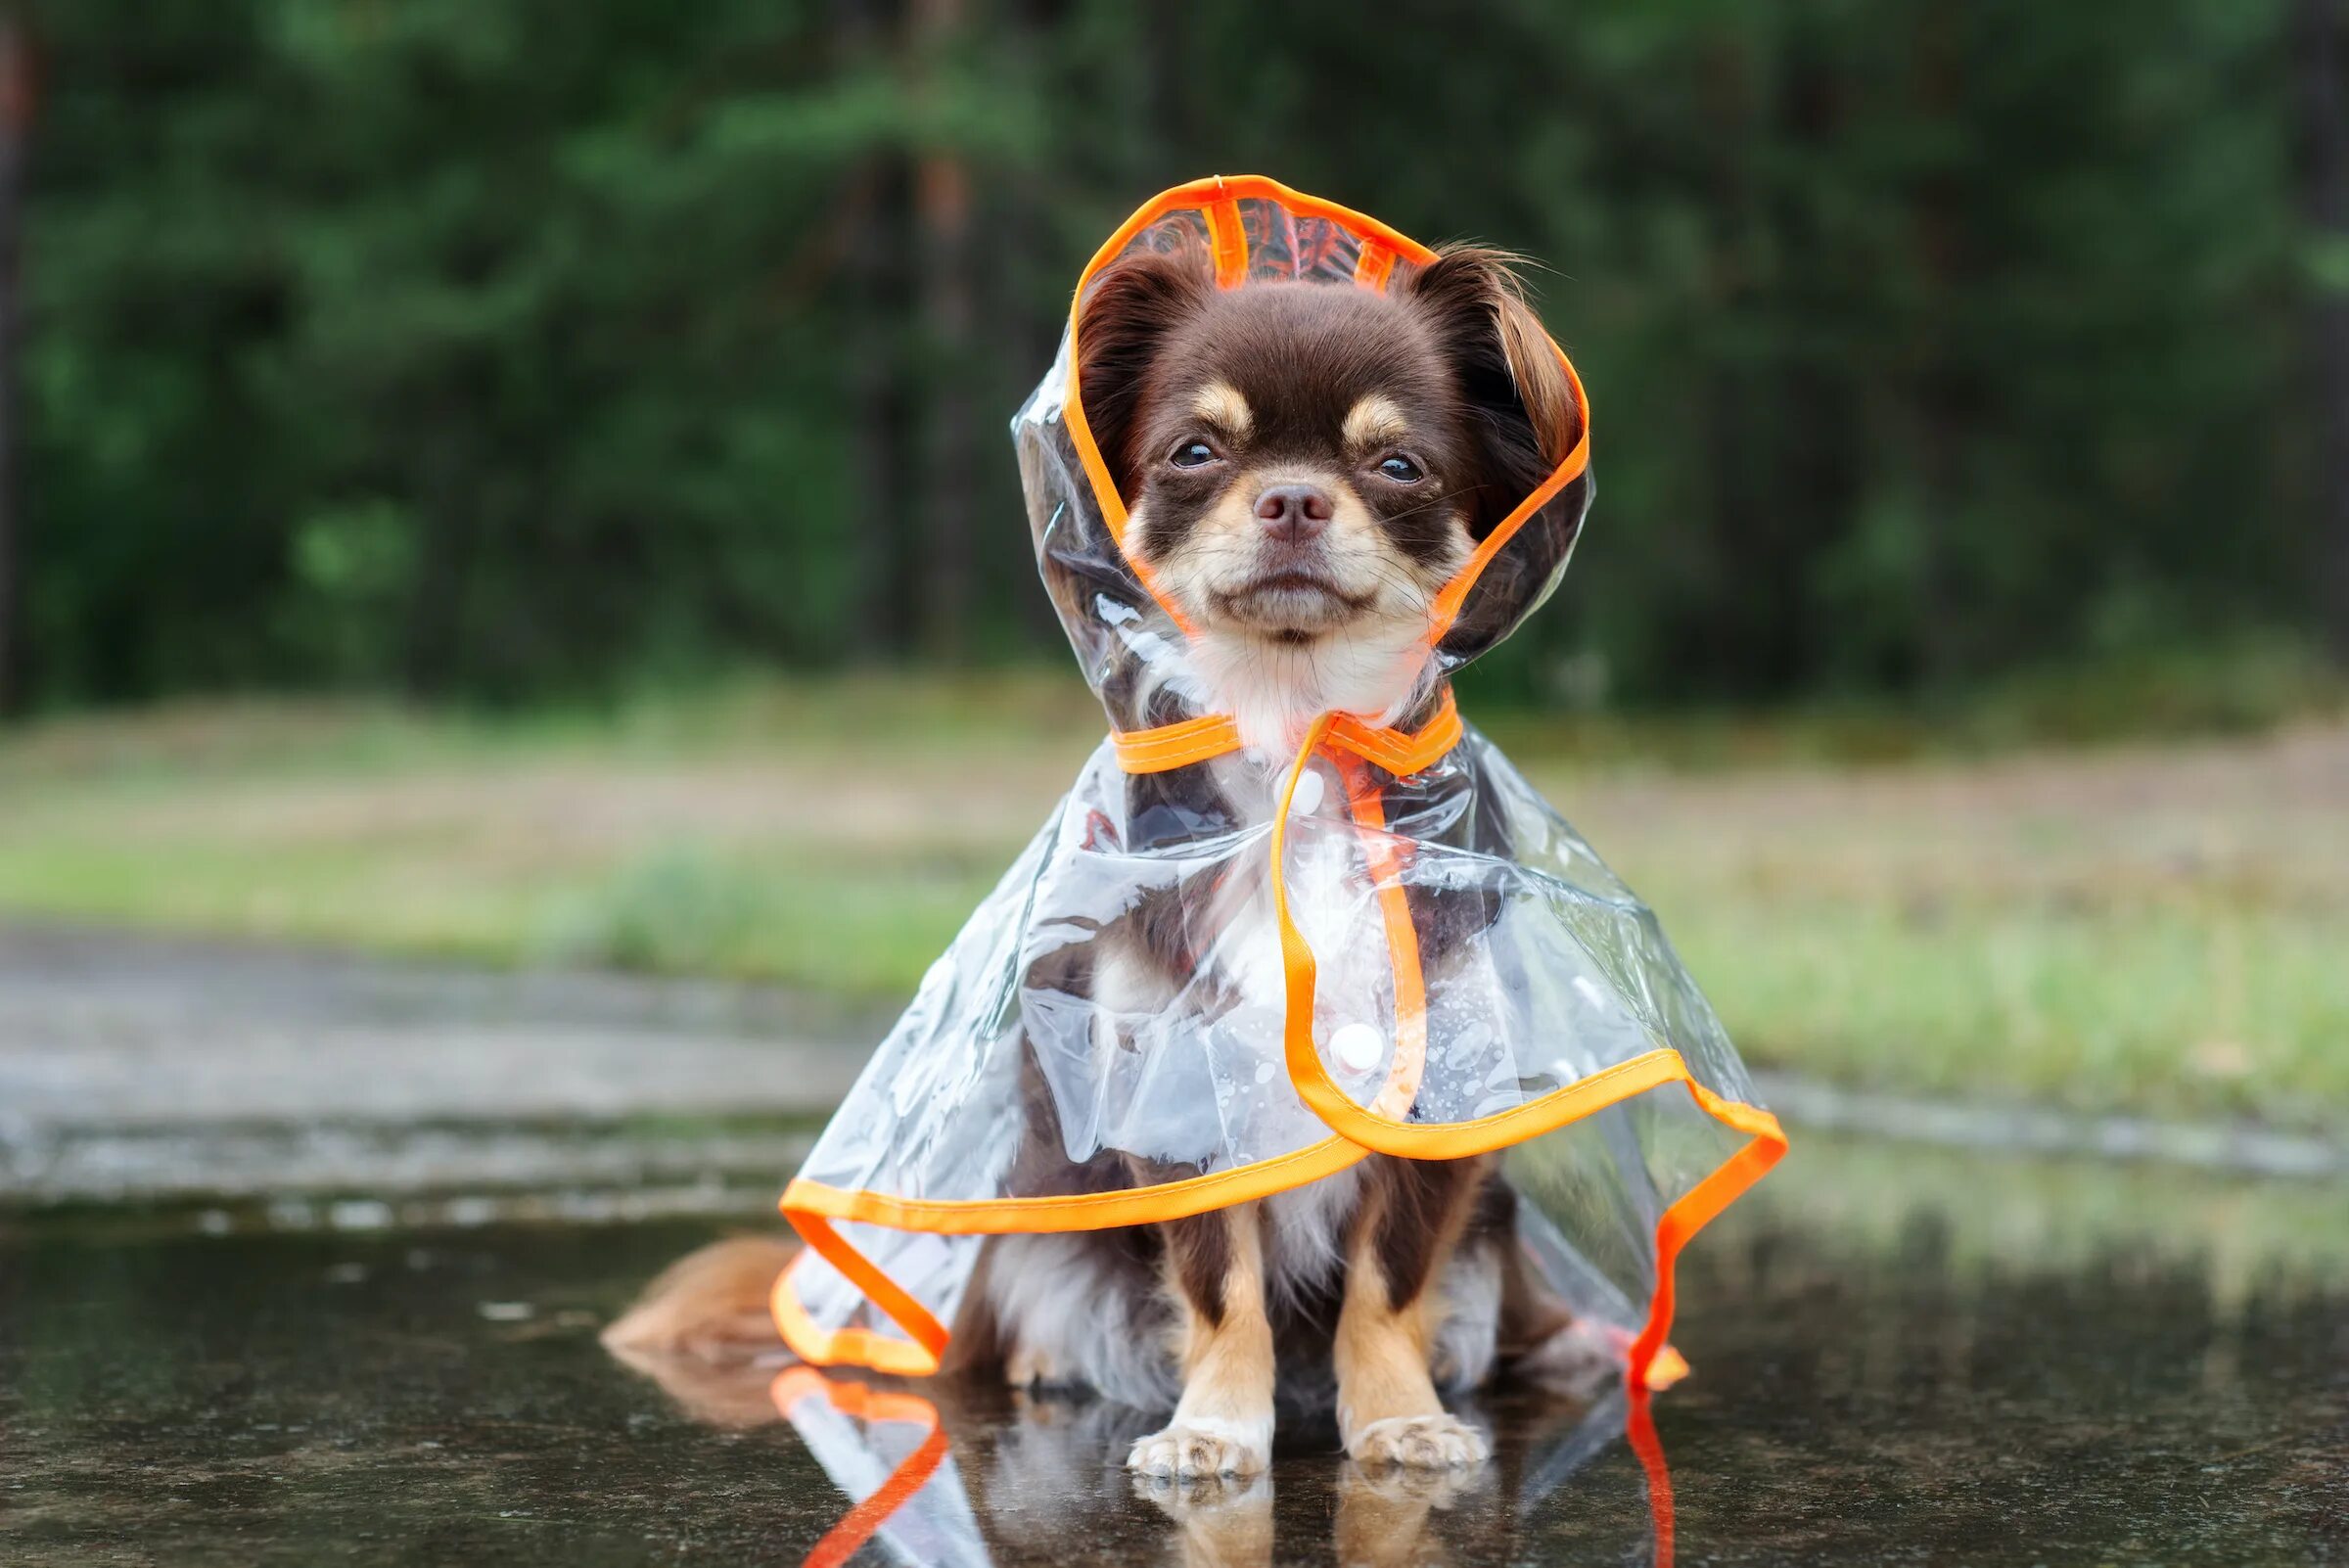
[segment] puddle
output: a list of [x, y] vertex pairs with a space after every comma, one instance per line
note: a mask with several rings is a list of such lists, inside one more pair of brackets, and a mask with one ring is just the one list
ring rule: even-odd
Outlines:
[[653, 1559], [948, 1563], [2290, 1563], [2349, 1561], [2349, 1193], [2337, 1186], [2231, 1180], [2163, 1169], [1995, 1158], [1813, 1139], [1685, 1255], [1679, 1344], [1698, 1369], [1654, 1405], [1651, 1443], [1616, 1403], [1577, 1411], [1493, 1397], [1472, 1412], [1495, 1432], [1495, 1463], [1441, 1484], [1359, 1473], [1337, 1459], [1329, 1430], [1284, 1430], [1272, 1477], [1259, 1487], [1179, 1493], [1135, 1486], [1116, 1462], [1147, 1419], [1104, 1406], [1021, 1403], [994, 1389], [830, 1384], [806, 1371], [643, 1375], [607, 1358], [594, 1332], [664, 1263], [740, 1222], [685, 1213], [617, 1223], [603, 1211], [498, 1209], [461, 1226], [398, 1206], [355, 1227], [204, 1223], [200, 1210], [0, 1214], [0, 1558], [13, 1563], [630, 1563]]

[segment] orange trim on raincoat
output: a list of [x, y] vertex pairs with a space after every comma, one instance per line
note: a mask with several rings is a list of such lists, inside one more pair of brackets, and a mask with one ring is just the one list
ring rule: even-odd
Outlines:
[[[1328, 732], [1328, 742], [1402, 778], [1426, 770], [1457, 745], [1465, 729], [1449, 685], [1443, 690], [1436, 714], [1416, 732], [1369, 724], [1349, 715], [1333, 715]], [[1122, 770], [1138, 774], [1162, 772], [1214, 759], [1240, 750], [1241, 741], [1235, 721], [1226, 715], [1209, 715], [1145, 730], [1114, 733], [1111, 737]]]
[[[1333, 1136], [1282, 1156], [1157, 1185], [1120, 1191], [984, 1200], [907, 1199], [794, 1178], [780, 1209], [811, 1249], [858, 1288], [907, 1338], [852, 1327], [825, 1331], [806, 1314], [788, 1268], [774, 1285], [773, 1315], [791, 1350], [814, 1364], [852, 1363], [898, 1375], [926, 1375], [939, 1369], [950, 1331], [834, 1228], [835, 1221], [944, 1234], [1075, 1231], [1162, 1222], [1287, 1191], [1350, 1167], [1373, 1152], [1422, 1161], [1466, 1158], [1516, 1144], [1650, 1090], [1680, 1083], [1704, 1113], [1748, 1140], [1663, 1213], [1654, 1228], [1656, 1279], [1643, 1326], [1628, 1352], [1628, 1377], [1635, 1390], [1665, 1386], [1687, 1369], [1666, 1341], [1676, 1305], [1675, 1268], [1681, 1247], [1784, 1155], [1787, 1139], [1768, 1110], [1722, 1097], [1698, 1083], [1679, 1051], [1662, 1045], [1498, 1114], [1451, 1124], [1407, 1123], [1425, 1065], [1425, 1000], [1417, 942], [1400, 871], [1409, 845], [1387, 830], [1382, 788], [1363, 763], [1402, 779], [1434, 765], [1460, 741], [1463, 727], [1448, 685], [1434, 717], [1416, 733], [1371, 724], [1354, 715], [1324, 715], [1311, 727], [1285, 781], [1270, 829], [1271, 883], [1285, 977], [1284, 1061], [1292, 1087]], [[1289, 907], [1283, 863], [1290, 807], [1301, 775], [1317, 750], [1339, 761], [1380, 903], [1394, 984], [1396, 1050], [1386, 1083], [1368, 1107], [1356, 1104], [1327, 1074], [1313, 1037], [1316, 961]], [[1355, 281], [1383, 288], [1397, 258], [1424, 266], [1436, 253], [1374, 220], [1258, 176], [1224, 176], [1180, 185], [1146, 204], [1102, 245], [1081, 277], [1069, 323], [1070, 385], [1062, 413], [1114, 540], [1138, 578], [1187, 635], [1191, 629], [1123, 544], [1128, 513], [1086, 424], [1076, 387], [1078, 313], [1086, 285], [1148, 226], [1175, 209], [1205, 213], [1221, 287], [1245, 279], [1246, 238], [1235, 204], [1254, 197], [1341, 223], [1362, 239]], [[1432, 604], [1429, 647], [1442, 641], [1478, 577], [1522, 526], [1589, 465], [1589, 408], [1578, 375], [1558, 350], [1583, 417], [1577, 443], [1555, 470], [1496, 528]], [[1112, 738], [1122, 769], [1144, 774], [1194, 764], [1237, 750], [1241, 740], [1229, 715], [1211, 715]]]
[[[1197, 210], [1206, 215], [1219, 287], [1233, 288], [1244, 280], [1247, 263], [1246, 236], [1236, 208], [1241, 199], [1275, 201], [1292, 212], [1326, 219], [1353, 231], [1363, 245], [1354, 273], [1358, 285], [1384, 290], [1398, 258], [1422, 267], [1436, 259], [1439, 253], [1358, 211], [1300, 193], [1263, 175], [1213, 176], [1172, 188], [1138, 208], [1096, 252], [1081, 275], [1072, 300], [1067, 330], [1070, 384], [1062, 415], [1113, 539], [1143, 587], [1187, 637], [1196, 631], [1177, 607], [1158, 589], [1152, 572], [1126, 547], [1125, 532], [1129, 514], [1090, 430], [1076, 384], [1080, 372], [1079, 331], [1085, 289], [1148, 227], [1175, 210]], [[1570, 358], [1552, 338], [1551, 346], [1567, 376], [1582, 422], [1577, 441], [1549, 477], [1496, 527], [1434, 601], [1430, 619], [1430, 646], [1440, 643], [1456, 620], [1470, 590], [1492, 561], [1527, 522], [1589, 467], [1590, 413], [1587, 392]]]
[[[794, 1354], [817, 1365], [851, 1364], [899, 1376], [927, 1376], [939, 1369], [949, 1332], [833, 1229], [832, 1221], [847, 1221], [938, 1234], [1038, 1233], [1099, 1229], [1171, 1221], [1282, 1192], [1348, 1168], [1374, 1151], [1340, 1135], [1282, 1157], [1155, 1186], [1125, 1191], [995, 1200], [905, 1199], [794, 1179], [781, 1199], [780, 1211], [804, 1239], [913, 1338], [900, 1339], [852, 1327], [828, 1332], [812, 1322], [799, 1303], [790, 1268], [774, 1283], [773, 1310], [779, 1330]], [[1458, 1126], [1462, 1135], [1449, 1153], [1420, 1152], [1413, 1158], [1456, 1158], [1490, 1151], [1567, 1125], [1647, 1090], [1679, 1082], [1709, 1115], [1750, 1137], [1742, 1148], [1665, 1213], [1656, 1226], [1658, 1280], [1642, 1330], [1628, 1356], [1628, 1376], [1635, 1385], [1661, 1388], [1684, 1375], [1687, 1364], [1666, 1342], [1675, 1308], [1673, 1270], [1682, 1245], [1781, 1158], [1788, 1144], [1774, 1117], [1765, 1110], [1719, 1098], [1694, 1081], [1679, 1051], [1659, 1047], [1559, 1090], [1509, 1115]]]

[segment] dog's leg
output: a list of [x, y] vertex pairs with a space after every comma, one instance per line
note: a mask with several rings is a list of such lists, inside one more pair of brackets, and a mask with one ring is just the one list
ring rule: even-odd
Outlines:
[[1349, 1245], [1347, 1276], [1334, 1349], [1340, 1429], [1347, 1451], [1357, 1461], [1436, 1467], [1479, 1462], [1490, 1453], [1480, 1433], [1443, 1410], [1430, 1372], [1430, 1335], [1438, 1309], [1430, 1287], [1457, 1240], [1482, 1171], [1479, 1161], [1423, 1162], [1382, 1159], [1375, 1162]]
[[1164, 1228], [1180, 1314], [1177, 1329], [1184, 1387], [1170, 1426], [1134, 1444], [1128, 1460], [1129, 1467], [1153, 1476], [1255, 1475], [1267, 1468], [1273, 1423], [1274, 1367], [1271, 1332], [1266, 1310], [1262, 1231], [1258, 1210], [1253, 1204], [1169, 1222]]

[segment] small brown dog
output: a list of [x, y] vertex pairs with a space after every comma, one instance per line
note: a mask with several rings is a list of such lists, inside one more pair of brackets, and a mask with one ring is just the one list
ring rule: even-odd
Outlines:
[[[1343, 711], [1392, 725], [1423, 719], [1434, 693], [1427, 642], [1435, 597], [1504, 516], [1552, 472], [1577, 440], [1582, 416], [1562, 367], [1500, 254], [1457, 248], [1397, 275], [1386, 292], [1282, 282], [1219, 289], [1195, 256], [1142, 254], [1097, 277], [1081, 306], [1079, 377], [1087, 422], [1129, 508], [1128, 546], [1194, 628], [1189, 664], [1211, 710], [1234, 716], [1246, 750], [1206, 766], [1132, 777], [1134, 802], [1212, 815], [1212, 793], [1262, 797], [1320, 714]], [[1419, 1163], [1375, 1155], [1342, 1174], [1256, 1203], [1134, 1229], [995, 1237], [952, 1332], [950, 1369], [999, 1365], [1014, 1385], [1084, 1387], [1139, 1407], [1175, 1405], [1170, 1425], [1133, 1445], [1128, 1463], [1148, 1475], [1256, 1474], [1268, 1463], [1276, 1401], [1334, 1402], [1346, 1450], [1361, 1462], [1451, 1467], [1485, 1457], [1482, 1435], [1444, 1410], [1439, 1385], [1473, 1386], [1513, 1356], [1562, 1373], [1571, 1316], [1532, 1281], [1514, 1234], [1514, 1195], [1484, 1159]], [[1172, 1005], [1204, 930], [1220, 942], [1238, 922], [1262, 922], [1270, 947], [1268, 912], [1185, 887], [1103, 933], [1089, 973], [1062, 984], [1120, 1013]], [[614, 1335], [642, 1345], [705, 1334], [757, 1293], [730, 1274], [772, 1271], [773, 1255], [738, 1251], [733, 1266], [676, 1270]], [[1481, 903], [1416, 899], [1411, 913], [1431, 964], [1491, 914]], [[1105, 692], [1120, 729], [1164, 721], [1163, 694], [1137, 684]], [[1041, 1082], [1031, 1084], [1028, 1136], [1047, 1152], [1059, 1148], [1056, 1115]], [[1164, 1179], [1143, 1160], [1111, 1153], [1105, 1185]]]

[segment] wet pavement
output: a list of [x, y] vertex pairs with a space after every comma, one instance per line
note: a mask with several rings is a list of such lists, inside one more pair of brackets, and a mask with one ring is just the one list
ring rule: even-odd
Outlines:
[[1272, 1476], [1255, 1487], [1174, 1490], [1134, 1484], [1116, 1463], [1148, 1418], [1099, 1404], [1017, 1403], [997, 1389], [832, 1384], [802, 1368], [623, 1367], [599, 1348], [595, 1333], [665, 1262], [739, 1222], [704, 1215], [621, 1222], [594, 1193], [509, 1193], [419, 1209], [339, 1202], [0, 1208], [0, 1560], [12, 1563], [2297, 1563], [2349, 1561], [2349, 1188], [2076, 1161], [2037, 1161], [1814, 1137], [1684, 1256], [1679, 1343], [1697, 1369], [1640, 1423], [1617, 1401], [1579, 1410], [1496, 1394], [1473, 1410], [1497, 1438], [1493, 1464], [1443, 1480], [1365, 1474], [1340, 1460], [1326, 1427], [1285, 1425]]
[[[0, 1203], [275, 1200], [299, 1224], [314, 1197], [331, 1194], [410, 1224], [481, 1214], [480, 1193], [578, 1197], [583, 1182], [627, 1201], [587, 1203], [584, 1215], [748, 1208], [804, 1155], [809, 1137], [852, 1082], [887, 1017], [765, 986], [571, 971], [498, 973], [205, 940], [0, 923]], [[583, 1216], [573, 1203], [525, 1205], [520, 1212]]]
[[406, 1126], [438, 1119], [589, 1119], [737, 1111], [827, 1113], [851, 1085], [887, 1016], [760, 985], [556, 970], [501, 973], [199, 940], [0, 924], [0, 1155], [10, 1142], [69, 1139], [81, 1130], [358, 1122]]

